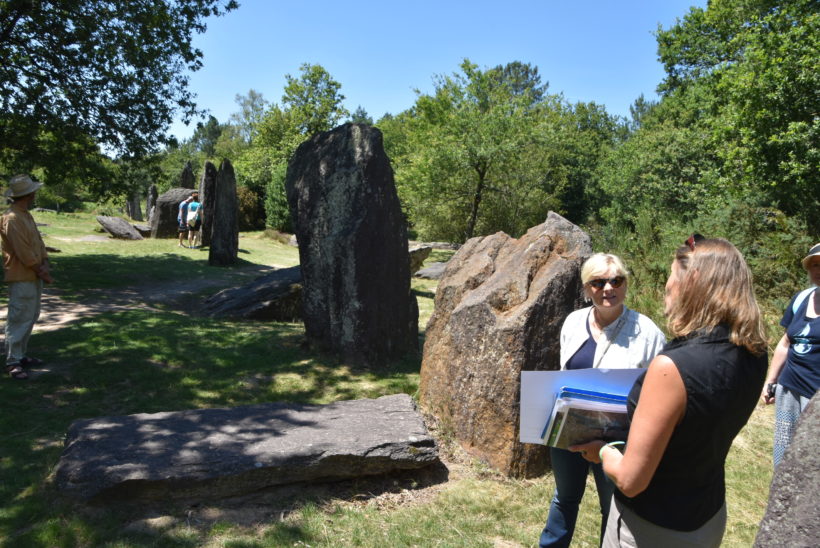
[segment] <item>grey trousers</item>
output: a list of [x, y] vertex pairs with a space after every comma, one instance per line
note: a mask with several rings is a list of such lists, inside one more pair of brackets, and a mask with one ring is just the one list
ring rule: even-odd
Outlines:
[[34, 325], [39, 317], [43, 283], [41, 280], [31, 281], [9, 282], [8, 287], [8, 312], [5, 333], [6, 355], [6, 364], [12, 364], [19, 362], [26, 354], [28, 342]]
[[602, 548], [719, 548], [725, 531], [727, 516], [725, 503], [717, 513], [699, 529], [687, 532], [668, 529], [654, 524], [640, 517], [615, 498], [612, 503]]

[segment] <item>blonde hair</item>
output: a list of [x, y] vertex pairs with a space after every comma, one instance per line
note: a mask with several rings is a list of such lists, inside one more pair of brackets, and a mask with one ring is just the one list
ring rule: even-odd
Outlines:
[[595, 253], [584, 262], [581, 269], [581, 276], [582, 284], [586, 285], [596, 274], [601, 274], [607, 272], [610, 268], [614, 268], [616, 276], [622, 276], [628, 279], [628, 272], [621, 259], [617, 256], [613, 254]]
[[710, 330], [721, 324], [728, 325], [730, 332], [729, 340], [734, 344], [744, 347], [754, 354], [760, 354], [766, 351], [767, 345], [759, 308], [755, 298], [752, 275], [742, 255], [733, 244], [724, 239], [704, 239], [696, 242], [693, 251], [687, 244], [678, 248], [674, 258], [678, 265], [678, 292], [667, 319], [667, 325], [670, 332], [675, 337], [685, 336], [699, 329]]

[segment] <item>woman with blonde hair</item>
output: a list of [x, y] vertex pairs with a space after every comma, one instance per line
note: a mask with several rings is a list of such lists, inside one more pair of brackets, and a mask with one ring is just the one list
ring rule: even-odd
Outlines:
[[[613, 254], [595, 253], [582, 265], [581, 278], [585, 297], [592, 302], [591, 306], [572, 312], [563, 323], [560, 338], [560, 364], [562, 369], [600, 368], [604, 369], [645, 368], [665, 344], [665, 336], [649, 318], [624, 306], [628, 283], [628, 272], [620, 258]], [[550, 456], [556, 488], [550, 507], [548, 518], [540, 537], [539, 547], [567, 547], [571, 543], [580, 504], [584, 493], [587, 477], [591, 468], [596, 482], [602, 517], [601, 535], [606, 522], [615, 485], [606, 478], [599, 464], [590, 465], [579, 454], [563, 449], [550, 447]]]
[[615, 482], [616, 490], [603, 547], [719, 547], [726, 525], [724, 467], [729, 448], [755, 407], [767, 369], [766, 340], [753, 290], [752, 275], [740, 252], [729, 241], [693, 235], [677, 250], [666, 286], [665, 309], [669, 332], [675, 337], [651, 363], [630, 391], [628, 406], [631, 425], [623, 454], [616, 448], [624, 442], [604, 442], [599, 440], [571, 448], [592, 462], [602, 462], [605, 473]]

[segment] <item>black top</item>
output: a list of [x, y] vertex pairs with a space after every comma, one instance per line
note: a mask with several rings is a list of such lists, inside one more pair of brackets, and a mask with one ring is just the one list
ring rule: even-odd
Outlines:
[[[705, 524], [725, 503], [724, 464], [733, 439], [745, 424], [754, 409], [762, 388], [767, 369], [766, 353], [756, 356], [728, 340], [729, 330], [721, 325], [708, 333], [698, 333], [671, 341], [661, 353], [673, 361], [681, 376], [686, 390], [686, 409], [681, 423], [676, 426], [657, 469], [647, 489], [633, 498], [629, 498], [616, 490], [615, 496], [641, 517], [659, 526], [680, 531], [693, 531]], [[645, 379], [645, 372], [636, 382], [629, 394], [628, 411], [631, 420]]]

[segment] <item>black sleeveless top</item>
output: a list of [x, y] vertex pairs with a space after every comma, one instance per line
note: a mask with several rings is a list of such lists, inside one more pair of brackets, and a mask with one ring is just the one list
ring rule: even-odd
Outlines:
[[[723, 506], [725, 499], [724, 466], [732, 441], [751, 415], [761, 391], [767, 369], [766, 353], [756, 356], [729, 341], [729, 329], [719, 325], [709, 333], [698, 333], [669, 342], [661, 353], [673, 361], [682, 378], [687, 394], [686, 410], [680, 424], [676, 426], [657, 469], [646, 490], [630, 499], [617, 490], [615, 496], [641, 517], [659, 526], [680, 531], [693, 531], [705, 524]], [[635, 383], [629, 394], [628, 411], [631, 420], [645, 379], [645, 372]]]

